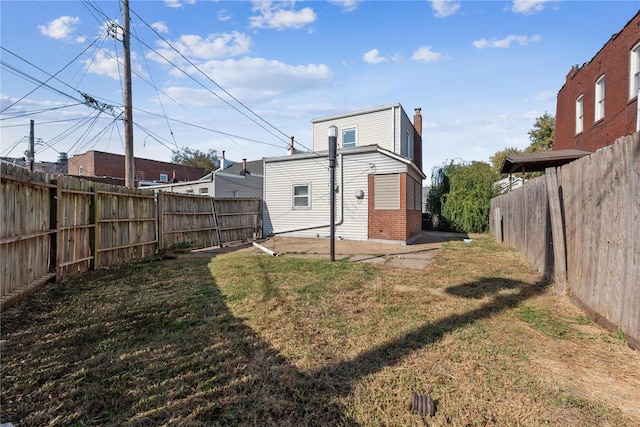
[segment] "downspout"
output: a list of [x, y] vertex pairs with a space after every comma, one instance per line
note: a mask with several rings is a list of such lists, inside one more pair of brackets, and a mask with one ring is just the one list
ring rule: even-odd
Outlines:
[[[344, 153], [339, 153], [340, 173], [340, 186], [339, 184], [340, 192], [340, 219], [335, 224], [336, 227], [342, 225], [344, 220], [344, 190], [343, 186], [344, 180], [343, 154]], [[324, 225], [321, 225], [301, 228], [283, 231], [277, 233], [273, 233], [273, 235], [277, 235], [289, 233], [294, 232], [311, 230], [315, 229], [331, 227], [329, 223]]]

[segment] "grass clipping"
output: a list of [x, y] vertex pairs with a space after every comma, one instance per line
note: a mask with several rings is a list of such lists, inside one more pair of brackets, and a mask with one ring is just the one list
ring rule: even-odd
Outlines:
[[[162, 425], [331, 426], [494, 425], [631, 426], [640, 424], [640, 357], [615, 336], [594, 325], [562, 297], [557, 296], [519, 256], [485, 236], [474, 236], [473, 244], [447, 242], [427, 270], [405, 270], [364, 263], [266, 256], [243, 251], [216, 256], [190, 255], [160, 262], [143, 262], [72, 278], [28, 299], [22, 306], [2, 314], [1, 421], [22, 425]], [[410, 410], [413, 392], [433, 396], [436, 416], [425, 417]]]

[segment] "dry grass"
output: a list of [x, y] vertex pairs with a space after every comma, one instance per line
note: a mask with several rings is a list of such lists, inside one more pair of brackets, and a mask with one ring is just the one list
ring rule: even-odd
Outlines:
[[[640, 426], [640, 357], [615, 336], [595, 326], [562, 297], [554, 296], [550, 288], [513, 253], [484, 236], [474, 236], [474, 243], [448, 242], [427, 271], [394, 269], [363, 263], [255, 255], [243, 251], [218, 256], [190, 255], [161, 262], [145, 262], [73, 278], [31, 298], [19, 308], [2, 314], [2, 421], [21, 425], [214, 425], [471, 426], [479, 425], [516, 426]], [[431, 418], [411, 413], [409, 405], [412, 391], [431, 395], [436, 402], [436, 416]]]

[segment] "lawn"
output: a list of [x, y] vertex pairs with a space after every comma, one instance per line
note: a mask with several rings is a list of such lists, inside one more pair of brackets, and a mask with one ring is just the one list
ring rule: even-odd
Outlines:
[[[447, 242], [427, 270], [394, 269], [380, 265], [283, 256], [275, 258], [245, 250], [219, 255], [189, 254], [161, 261], [145, 261], [71, 278], [29, 297], [23, 304], [2, 314], [1, 419], [18, 427], [55, 425], [180, 426], [425, 426], [640, 426], [640, 353], [630, 350], [618, 334], [605, 332], [554, 291], [515, 253], [485, 236], [474, 236], [473, 243]], [[412, 392], [430, 395], [437, 406], [434, 418], [411, 412]]]

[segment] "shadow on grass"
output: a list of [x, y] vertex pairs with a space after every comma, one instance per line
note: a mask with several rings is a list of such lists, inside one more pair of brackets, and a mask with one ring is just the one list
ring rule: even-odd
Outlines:
[[[121, 270], [104, 273], [100, 284], [77, 291], [84, 281], [80, 280], [27, 302], [20, 313], [3, 316], [3, 338], [8, 340], [2, 355], [2, 422], [12, 422], [18, 425], [78, 424], [119, 425], [198, 425], [357, 426], [341, 403], [359, 379], [396, 364], [413, 352], [436, 342], [449, 332], [512, 307], [544, 290], [544, 284], [533, 285], [499, 278], [487, 278], [449, 289], [452, 294], [462, 295], [465, 288], [482, 288], [485, 296], [495, 293], [491, 300], [474, 310], [425, 324], [401, 338], [364, 352], [354, 359], [307, 372], [297, 368], [230, 311], [208, 268], [208, 257], [201, 257], [189, 262], [167, 261], [144, 271], [126, 270], [125, 279]], [[119, 287], [105, 297], [103, 292], [119, 280]], [[496, 293], [505, 288], [513, 290], [508, 295]]]

